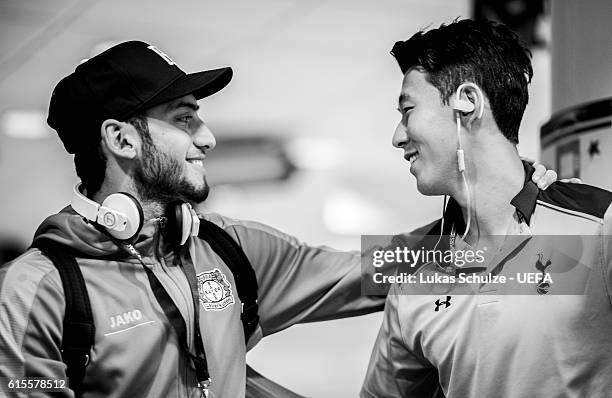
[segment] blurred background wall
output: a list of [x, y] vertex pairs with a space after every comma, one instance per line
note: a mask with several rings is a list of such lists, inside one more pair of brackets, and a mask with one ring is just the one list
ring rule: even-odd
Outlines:
[[[550, 7], [540, 1], [396, 0], [344, 0], [312, 1], [285, 0], [235, 1], [184, 0], [173, 2], [157, 0], [54, 0], [2, 0], [0, 6], [0, 241], [14, 252], [28, 245], [39, 222], [68, 204], [73, 184], [77, 181], [71, 160], [53, 131], [44, 125], [49, 97], [54, 85], [81, 61], [117, 42], [136, 38], [157, 45], [188, 72], [224, 66], [234, 68], [234, 80], [224, 91], [201, 102], [201, 114], [220, 142], [206, 164], [215, 188], [201, 210], [264, 222], [295, 235], [312, 244], [324, 244], [343, 249], [359, 249], [359, 234], [390, 234], [410, 230], [440, 215], [442, 199], [419, 196], [401, 152], [391, 147], [391, 136], [400, 117], [396, 110], [402, 75], [389, 52], [395, 41], [406, 39], [418, 30], [462, 17], [506, 18], [532, 44], [534, 72], [530, 101], [521, 130], [520, 154], [535, 159], [540, 155], [540, 126], [551, 117]], [[358, 393], [381, 314], [354, 319], [298, 326], [263, 341], [247, 358], [257, 370], [305, 395], [317, 397], [352, 397]]]

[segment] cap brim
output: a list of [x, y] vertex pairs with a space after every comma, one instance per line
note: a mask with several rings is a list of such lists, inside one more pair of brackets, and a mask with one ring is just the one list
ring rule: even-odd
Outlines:
[[219, 91], [229, 84], [233, 75], [233, 70], [229, 67], [204, 71], [185, 75], [174, 82], [170, 86], [163, 90], [148, 101], [140, 106], [139, 109], [144, 109], [177, 99], [186, 95], [193, 94], [198, 100], [209, 96]]

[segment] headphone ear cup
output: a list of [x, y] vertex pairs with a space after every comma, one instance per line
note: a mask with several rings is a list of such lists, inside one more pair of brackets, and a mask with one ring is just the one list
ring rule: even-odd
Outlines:
[[179, 245], [180, 239], [182, 232], [182, 211], [180, 202], [174, 202], [167, 206], [166, 211], [167, 223], [165, 227], [165, 234], [167, 241], [173, 245]]
[[191, 234], [192, 230], [192, 221], [191, 208], [189, 204], [183, 203], [181, 206], [181, 214], [182, 226], [180, 238], [180, 246], [184, 245]]
[[166, 237], [171, 244], [181, 246], [185, 243], [191, 234], [193, 227], [193, 223], [189, 204], [182, 202], [174, 202], [168, 206], [166, 213], [167, 218], [166, 233]]
[[102, 206], [115, 210], [125, 215], [127, 222], [124, 231], [118, 231], [108, 228], [106, 229], [109, 234], [115, 238], [121, 240], [130, 240], [137, 236], [143, 226], [144, 220], [144, 216], [142, 208], [138, 201], [131, 194], [124, 192], [111, 194], [103, 201]]

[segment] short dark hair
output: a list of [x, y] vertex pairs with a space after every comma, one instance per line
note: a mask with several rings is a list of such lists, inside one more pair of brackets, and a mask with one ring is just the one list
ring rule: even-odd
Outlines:
[[[106, 165], [107, 159], [102, 150], [100, 136], [93, 145], [87, 146], [76, 152], [74, 158], [74, 162], [77, 175], [81, 180], [86, 190], [89, 197], [96, 193], [100, 189], [105, 177]], [[133, 125], [140, 134], [145, 144], [153, 145], [148, 126], [146, 116], [142, 115], [135, 115], [126, 121]]]
[[528, 101], [528, 86], [532, 78], [531, 54], [515, 33], [502, 24], [490, 21], [476, 21], [467, 19], [455, 21], [449, 24], [442, 24], [439, 28], [416, 33], [409, 40], [396, 42], [391, 52], [396, 59], [403, 73], [415, 68], [426, 73], [428, 81], [440, 91], [443, 102], [447, 104], [459, 85], [469, 81], [477, 84], [482, 89], [489, 100], [493, 116], [503, 135], [514, 144], [518, 144], [518, 131], [524, 111]]

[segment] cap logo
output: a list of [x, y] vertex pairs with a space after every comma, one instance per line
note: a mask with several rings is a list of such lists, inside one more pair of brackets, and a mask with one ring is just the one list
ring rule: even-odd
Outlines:
[[152, 45], [149, 45], [147, 48], [155, 52], [156, 53], [170, 65], [176, 65], [174, 61], [166, 54], [162, 51], [156, 47]]

